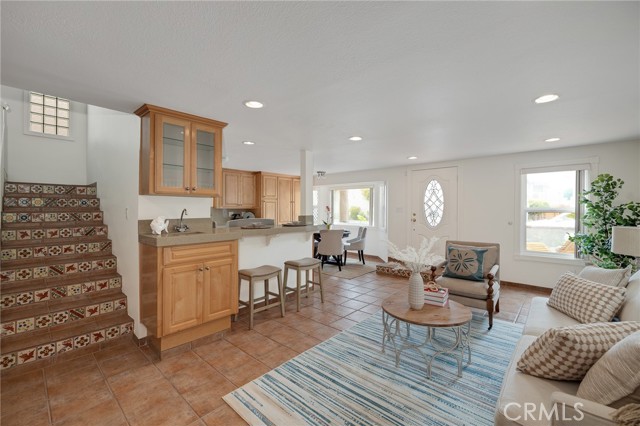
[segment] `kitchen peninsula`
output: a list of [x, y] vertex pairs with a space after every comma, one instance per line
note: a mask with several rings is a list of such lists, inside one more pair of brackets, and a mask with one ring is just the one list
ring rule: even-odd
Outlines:
[[[148, 220], [139, 221], [141, 304], [141, 321], [147, 327], [149, 344], [159, 353], [223, 331], [230, 327], [231, 316], [238, 312], [237, 269], [251, 268], [265, 264], [280, 266], [287, 260], [310, 256], [312, 252], [312, 236], [319, 226], [279, 226], [263, 229], [245, 229], [238, 227], [213, 228], [210, 219], [191, 219], [186, 222], [190, 229], [184, 233], [174, 231], [174, 222], [170, 223], [168, 234], [152, 235]], [[248, 299], [247, 288], [245, 286], [240, 297], [244, 300]], [[256, 286], [256, 292], [263, 292], [262, 286]], [[275, 292], [277, 283], [270, 284]]]

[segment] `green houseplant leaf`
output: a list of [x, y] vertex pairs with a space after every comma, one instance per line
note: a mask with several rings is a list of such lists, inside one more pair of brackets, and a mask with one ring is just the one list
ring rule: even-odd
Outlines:
[[604, 268], [623, 268], [629, 265], [634, 265], [634, 258], [611, 252], [611, 235], [613, 226], [636, 226], [640, 224], [640, 202], [633, 201], [614, 206], [614, 202], [618, 196], [619, 192], [625, 182], [608, 174], [599, 174], [591, 184], [591, 188], [582, 192], [578, 202], [586, 208], [581, 220], [583, 231], [569, 237], [570, 241], [574, 242], [582, 255], [589, 258], [597, 265]]

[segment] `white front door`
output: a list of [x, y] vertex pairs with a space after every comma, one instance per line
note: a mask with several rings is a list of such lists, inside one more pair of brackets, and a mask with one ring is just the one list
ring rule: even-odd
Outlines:
[[457, 167], [414, 170], [410, 170], [409, 225], [409, 235], [407, 239], [408, 243], [417, 249], [420, 245], [423, 237], [429, 238], [435, 236], [441, 238], [433, 250], [443, 256], [445, 255], [444, 250], [446, 240], [457, 239], [458, 203], [458, 178]]

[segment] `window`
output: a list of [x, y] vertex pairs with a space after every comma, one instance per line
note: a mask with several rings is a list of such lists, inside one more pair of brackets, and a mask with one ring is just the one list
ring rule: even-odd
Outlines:
[[568, 238], [580, 230], [580, 220], [581, 210], [578, 201], [578, 194], [587, 186], [589, 170], [593, 169], [591, 164], [577, 164], [575, 165], [525, 169], [521, 169], [521, 213], [520, 220], [522, 237], [520, 247], [522, 253], [564, 258], [576, 258], [575, 246]]
[[331, 212], [333, 223], [361, 226], [373, 226], [373, 220], [372, 216], [373, 208], [373, 186], [367, 186], [365, 187], [357, 187], [334, 189], [331, 192], [332, 207]]
[[34, 92], [28, 92], [28, 98], [29, 112], [27, 129], [31, 132], [46, 135], [69, 137], [70, 104], [69, 100]]
[[317, 189], [312, 190], [312, 205], [313, 223], [316, 224], [320, 223], [319, 214], [318, 204], [319, 200], [319, 193]]

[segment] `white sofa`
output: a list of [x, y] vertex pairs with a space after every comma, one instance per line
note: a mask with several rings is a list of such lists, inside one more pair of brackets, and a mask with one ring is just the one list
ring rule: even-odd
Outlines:
[[[527, 320], [521, 337], [513, 354], [502, 384], [501, 392], [498, 400], [495, 419], [496, 426], [512, 426], [516, 425], [531, 426], [553, 425], [598, 426], [616, 425], [611, 416], [615, 409], [595, 402], [575, 397], [580, 382], [557, 381], [539, 378], [522, 373], [516, 370], [517, 363], [525, 349], [540, 335], [549, 328], [574, 325], [580, 322], [547, 305], [548, 298], [537, 297], [532, 300]], [[620, 321], [640, 321], [640, 270], [629, 279], [625, 301], [619, 315]], [[580, 409], [574, 410], [574, 406]]]

